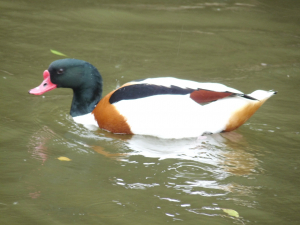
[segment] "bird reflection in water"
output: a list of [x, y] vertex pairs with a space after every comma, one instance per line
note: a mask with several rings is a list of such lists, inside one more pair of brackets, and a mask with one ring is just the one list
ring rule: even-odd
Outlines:
[[[208, 135], [203, 138], [197, 139], [193, 138], [189, 139], [162, 139], [150, 136], [136, 135], [120, 135], [114, 134], [100, 130], [91, 132], [89, 138], [99, 138], [98, 134], [104, 134], [105, 138], [110, 138], [119, 142], [130, 151], [126, 153], [112, 153], [108, 151], [103, 147], [98, 145], [94, 145], [84, 144], [84, 147], [88, 147], [92, 149], [96, 152], [110, 158], [121, 160], [125, 158], [129, 158], [134, 155], [141, 155], [152, 158], [157, 158], [161, 160], [170, 158], [175, 159], [190, 160], [213, 165], [224, 170], [224, 172], [228, 172], [232, 174], [241, 176], [253, 173], [258, 165], [258, 161], [252, 153], [247, 151], [248, 143], [242, 135], [236, 132], [229, 132], [218, 134]], [[31, 152], [33, 158], [40, 160], [44, 163], [47, 159], [47, 148], [46, 143], [57, 135], [49, 127], [45, 126], [33, 134], [28, 144], [28, 148]]]

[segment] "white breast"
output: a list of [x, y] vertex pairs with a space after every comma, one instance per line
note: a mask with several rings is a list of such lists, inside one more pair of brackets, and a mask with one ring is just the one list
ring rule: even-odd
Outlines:
[[91, 130], [97, 130], [99, 128], [96, 120], [95, 119], [94, 115], [90, 113], [80, 116], [73, 117], [73, 120], [77, 123], [82, 124], [87, 128]]

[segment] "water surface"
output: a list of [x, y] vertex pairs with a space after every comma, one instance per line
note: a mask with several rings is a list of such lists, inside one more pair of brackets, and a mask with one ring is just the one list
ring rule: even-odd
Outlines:
[[[299, 106], [298, 102], [300, 62], [299, 49], [300, 45], [299, 12], [300, 4], [293, 1], [246, 0], [241, 2], [234, 1], [110, 1], [0, 1], [0, 56], [1, 124], [0, 129], [1, 179], [0, 194], [0, 224], [164, 224], [169, 223], [200, 224], [300, 224], [299, 170]], [[98, 68], [104, 79], [104, 95], [127, 81], [149, 77], [168, 76], [206, 82], [219, 82], [248, 93], [258, 89], [277, 90], [279, 94], [273, 97], [243, 126], [233, 133], [210, 136], [206, 139], [165, 140], [146, 136], [126, 136], [114, 135], [101, 130], [90, 131], [72, 121], [69, 115], [72, 94], [71, 90], [57, 89], [41, 96], [27, 95], [28, 90], [40, 84], [43, 72], [52, 61], [63, 57], [51, 53], [50, 48], [62, 52], [69, 57], [86, 60]], [[221, 209], [231, 209], [239, 212], [239, 218], [230, 216]], [[59, 161], [57, 157], [68, 157], [72, 161]]]

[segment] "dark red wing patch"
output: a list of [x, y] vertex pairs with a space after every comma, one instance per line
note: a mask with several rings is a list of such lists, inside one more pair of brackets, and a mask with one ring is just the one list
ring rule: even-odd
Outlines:
[[219, 99], [221, 99], [229, 96], [233, 94], [234, 93], [228, 92], [218, 92], [206, 90], [200, 89], [202, 90], [193, 91], [190, 95], [191, 99], [198, 103], [205, 103], [215, 101]]

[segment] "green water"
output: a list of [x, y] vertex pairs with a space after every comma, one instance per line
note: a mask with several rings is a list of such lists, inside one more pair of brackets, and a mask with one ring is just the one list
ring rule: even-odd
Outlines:
[[[0, 88], [1, 92], [0, 129], [0, 224], [156, 224], [174, 223], [179, 224], [299, 224], [300, 196], [299, 117], [300, 51], [300, 3], [296, 1], [247, 0], [243, 1], [135, 1], [2, 1], [0, 3]], [[40, 96], [29, 95], [28, 90], [41, 84], [43, 72], [51, 62], [62, 57], [51, 53], [50, 48], [59, 51], [68, 56], [88, 61], [98, 68], [104, 79], [104, 95], [127, 81], [149, 77], [168, 76], [199, 81], [219, 82], [248, 93], [258, 89], [279, 91], [247, 123], [232, 134], [211, 136], [206, 140], [164, 140], [152, 137], [114, 135], [100, 130], [92, 132], [73, 122], [69, 115], [72, 94], [71, 90], [57, 89]], [[237, 211], [240, 217], [233, 217], [224, 212], [223, 208]], [[72, 161], [59, 161], [57, 157], [68, 157]]]

